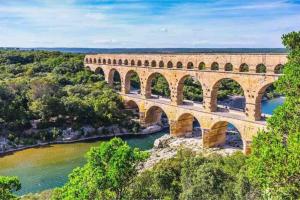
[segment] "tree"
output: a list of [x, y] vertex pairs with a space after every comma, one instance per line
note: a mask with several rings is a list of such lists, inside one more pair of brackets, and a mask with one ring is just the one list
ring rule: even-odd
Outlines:
[[278, 92], [285, 95], [286, 99], [283, 105], [276, 110], [273, 115], [268, 121], [267, 130], [260, 132], [253, 142], [253, 151], [247, 162], [248, 171], [247, 172], [250, 180], [253, 184], [261, 189], [264, 197], [271, 199], [298, 199], [300, 195], [300, 111], [300, 32], [292, 32], [282, 37], [283, 43], [289, 51], [288, 60], [284, 69], [284, 75], [280, 77], [276, 85]]
[[63, 187], [54, 191], [53, 199], [80, 199], [84, 200], [89, 199], [120, 199], [124, 198], [128, 188], [134, 178], [138, 172], [137, 166], [148, 157], [148, 153], [132, 148], [125, 142], [118, 138], [114, 138], [108, 142], [101, 143], [99, 147], [93, 148], [88, 152], [87, 157], [88, 160], [86, 165], [81, 168], [77, 168], [70, 174], [68, 183]]
[[14, 195], [12, 193], [21, 189], [21, 184], [17, 177], [8, 177], [0, 176], [0, 199], [7, 200], [17, 199], [18, 198]]

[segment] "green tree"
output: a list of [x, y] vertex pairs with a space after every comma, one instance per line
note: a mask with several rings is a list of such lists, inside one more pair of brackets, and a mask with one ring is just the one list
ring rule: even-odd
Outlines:
[[148, 153], [132, 148], [125, 142], [120, 139], [115, 138], [107, 142], [101, 143], [99, 147], [93, 148], [88, 152], [87, 157], [88, 160], [86, 165], [81, 168], [77, 168], [70, 174], [68, 183], [63, 187], [54, 191], [53, 199], [80, 199], [84, 200], [89, 199], [123, 199], [126, 195], [128, 187], [138, 172], [137, 166], [148, 157]]
[[0, 176], [0, 199], [3, 200], [10, 200], [17, 199], [17, 198], [14, 194], [13, 196], [13, 192], [17, 191], [21, 189], [21, 184], [18, 179], [17, 177], [8, 177]]
[[268, 129], [260, 133], [253, 141], [253, 151], [248, 161], [248, 175], [251, 182], [258, 187], [261, 188], [264, 198], [269, 199], [296, 199], [300, 198], [300, 114], [300, 45], [299, 40], [300, 36], [300, 32], [293, 32], [283, 36], [283, 44], [289, 49], [288, 61], [285, 66], [284, 71], [284, 75], [280, 77], [276, 85], [278, 92], [285, 95], [285, 103], [275, 111], [273, 115], [268, 121]]

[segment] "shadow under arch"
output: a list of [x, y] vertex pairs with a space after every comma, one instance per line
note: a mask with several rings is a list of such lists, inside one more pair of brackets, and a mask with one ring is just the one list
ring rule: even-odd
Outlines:
[[[170, 96], [170, 84], [163, 74], [156, 72], [154, 72], [147, 77], [147, 79], [145, 87], [145, 94], [146, 98], [154, 98], [165, 97], [169, 98]], [[156, 88], [156, 84], [159, 82], [160, 84], [160, 88]], [[157, 96], [154, 96], [155, 95]]]
[[117, 91], [121, 91], [121, 76], [119, 71], [114, 68], [113, 68], [109, 71], [108, 76], [108, 84], [112, 87]]
[[211, 126], [209, 130], [205, 135], [203, 138], [203, 146], [207, 148], [214, 147], [231, 148], [243, 150], [244, 146], [245, 146], [243, 136], [238, 128], [238, 126], [236, 126], [232, 123], [227, 121], [218, 121]]
[[197, 102], [197, 103], [202, 104], [203, 98], [203, 94], [202, 85], [200, 81], [196, 77], [189, 75], [185, 75], [179, 79], [176, 90], [177, 92], [177, 103], [180, 105], [185, 103], [186, 104], [193, 104]]
[[234, 110], [242, 112], [245, 112], [246, 103], [246, 99], [244, 94], [245, 90], [242, 85], [239, 81], [233, 78], [221, 78], [214, 83], [211, 92], [211, 100], [210, 104], [212, 113], [213, 112], [217, 111], [224, 112], [229, 112], [229, 110]]
[[173, 127], [171, 131], [171, 133], [175, 136], [185, 136], [202, 137], [201, 125], [200, 122], [193, 114], [189, 113], [184, 113], [179, 116], [176, 121], [176, 127]]
[[147, 109], [145, 113], [144, 126], [151, 126], [155, 125], [164, 126], [168, 126], [170, 117], [169, 119], [168, 113], [167, 113], [159, 106], [154, 105]]
[[141, 82], [140, 78], [138, 74], [135, 70], [130, 70], [126, 73], [124, 83], [125, 81], [125, 94], [132, 93], [140, 93], [141, 86]]
[[100, 75], [102, 75], [104, 78], [105, 76], [104, 70], [100, 67], [97, 67], [95, 71], [95, 74]]
[[134, 120], [140, 120], [140, 108], [138, 104], [139, 103], [137, 103], [133, 100], [127, 100], [129, 101], [125, 101], [125, 109], [130, 112], [131, 112], [132, 116], [133, 114]]

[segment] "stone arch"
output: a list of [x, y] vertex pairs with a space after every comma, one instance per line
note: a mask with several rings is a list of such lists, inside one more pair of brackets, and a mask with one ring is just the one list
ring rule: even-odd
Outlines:
[[200, 70], [205, 70], [206, 66], [204, 62], [200, 62], [198, 68]]
[[136, 101], [132, 100], [127, 100], [129, 101], [125, 101], [124, 106], [125, 104], [125, 109], [127, 109], [131, 111], [133, 115], [134, 119], [141, 120], [142, 117], [143, 119], [143, 116], [141, 116], [141, 111], [140, 106]]
[[113, 59], [113, 65], [116, 65], [117, 63], [116, 59]]
[[[245, 89], [243, 85], [238, 79], [234, 78], [221, 78], [214, 83], [212, 89], [211, 89], [210, 108], [211, 111], [214, 112], [218, 110], [218, 103], [217, 105], [218, 97], [218, 92], [220, 88], [221, 85], [227, 82], [230, 82], [232, 86], [232, 84], [236, 84], [240, 87], [242, 95], [244, 96], [240, 101], [241, 105], [239, 106], [243, 108], [236, 108], [235, 104], [234, 106], [228, 105], [230, 106], [223, 106], [225, 107], [220, 110], [222, 113], [223, 109], [225, 111], [229, 109], [234, 109], [240, 111], [245, 111], [246, 102], [247, 100], [245, 96], [246, 89]], [[233, 82], [235, 83], [232, 83]]]
[[129, 60], [125, 59], [124, 64], [125, 65], [127, 66], [129, 62], [127, 61]]
[[89, 60], [90, 65], [92, 62], [93, 62], [91, 57]]
[[245, 146], [244, 143], [243, 132], [240, 131], [239, 126], [237, 126], [233, 123], [229, 121], [225, 120], [221, 120], [212, 124], [208, 131], [206, 130], [203, 137], [203, 146], [207, 148], [214, 147], [216, 147], [224, 145], [226, 143], [228, 126], [230, 124], [236, 129], [240, 138], [243, 147]]
[[94, 65], [95, 64], [97, 63], [97, 59], [95, 57], [93, 60]]
[[162, 61], [159, 62], [159, 67], [162, 68], [164, 68], [164, 62]]
[[101, 58], [98, 59], [98, 64], [101, 64]]
[[85, 58], [85, 62], [88, 63], [89, 63], [89, 59], [87, 58]]
[[177, 61], [176, 68], [182, 69], [183, 67], [183, 66], [182, 62], [179, 61], [178, 63]]
[[233, 71], [233, 65], [230, 63], [226, 63], [224, 68], [226, 72], [227, 71]]
[[131, 66], [135, 66], [135, 61], [133, 60], [131, 60]]
[[262, 64], [258, 64], [256, 67], [256, 73], [266, 73], [266, 66], [265, 65], [261, 63]]
[[259, 89], [255, 96], [255, 102], [254, 117], [256, 120], [260, 120], [261, 119], [262, 111], [262, 99], [268, 87], [272, 85], [273, 84], [275, 83], [273, 82], [269, 82]]
[[169, 119], [170, 121], [169, 114], [160, 106], [154, 105], [150, 107], [145, 111], [145, 117], [144, 124], [147, 126], [155, 125], [157, 124], [162, 125], [162, 123], [161, 122], [163, 113], [165, 114], [169, 122]]
[[249, 67], [246, 63], [242, 63], [239, 68], [239, 72], [249, 72]]
[[122, 65], [122, 59], [119, 59], [118, 61], [118, 65]]
[[194, 69], [194, 65], [193, 62], [188, 62], [187, 67], [187, 69]]
[[91, 66], [86, 66], [86, 68], [88, 71], [92, 71], [90, 67]]
[[106, 65], [106, 59], [103, 59], [102, 63], [105, 65]]
[[173, 64], [170, 60], [167, 64], [167, 68], [173, 68]]
[[143, 61], [139, 60], [138, 59], [137, 66], [142, 66], [142, 62]]
[[[117, 90], [119, 90], [120, 92], [121, 88], [120, 86], [122, 85], [121, 73], [117, 70], [118, 69], [113, 68], [109, 71], [108, 76], [108, 84], [113, 87]], [[119, 76], [120, 80], [119, 79], [120, 83], [116, 83], [115, 77], [118, 76]]]
[[154, 60], [152, 60], [151, 65], [151, 67], [156, 67], [157, 65], [156, 61]]
[[152, 94], [152, 82], [156, 76], [160, 75], [167, 81], [169, 90], [170, 90], [170, 84], [168, 80], [163, 74], [156, 72], [155, 72], [151, 74], [147, 77], [147, 79], [145, 87], [145, 94], [146, 98], [151, 98]]
[[144, 61], [144, 66], [147, 67], [149, 66], [149, 61], [147, 60]]
[[[190, 78], [198, 81], [200, 85], [200, 89], [201, 89], [203, 95], [202, 83], [197, 79], [197, 78], [190, 75], [186, 75], [182, 77], [181, 77], [178, 82], [176, 90], [177, 98], [176, 97], [177, 101], [177, 104], [181, 105], [182, 103], [183, 105], [184, 97], [184, 89], [185, 81]], [[189, 99], [187, 100], [194, 101], [190, 99]], [[201, 102], [203, 101], [198, 101]]]
[[[127, 94], [131, 92], [133, 90], [131, 89], [138, 90], [141, 88], [141, 80], [138, 74], [135, 70], [130, 70], [126, 73], [124, 82], [125, 84], [125, 94]], [[133, 84], [132, 86], [131, 81], [132, 76], [133, 76], [136, 75], [138, 77], [137, 84], [139, 84], [139, 88], [133, 88]]]
[[104, 70], [100, 67], [97, 67], [95, 70], [95, 74], [98, 74], [103, 76], [104, 78], [105, 76]]
[[275, 66], [274, 71], [275, 74], [282, 74], [283, 73], [284, 65], [280, 64], [279, 64]]
[[[183, 114], [182, 114], [177, 118], [175, 123], [173, 124], [172, 125], [170, 129], [171, 129], [171, 134], [174, 136], [189, 136], [193, 135], [194, 131], [194, 121], [197, 121], [201, 127], [200, 121], [192, 114], [190, 113], [185, 113]], [[199, 131], [200, 135], [201, 133], [201, 128]]]
[[215, 71], [219, 70], [219, 64], [217, 62], [213, 62], [211, 65], [211, 70]]
[[111, 65], [112, 61], [111, 63], [111, 59], [108, 59], [108, 65]]

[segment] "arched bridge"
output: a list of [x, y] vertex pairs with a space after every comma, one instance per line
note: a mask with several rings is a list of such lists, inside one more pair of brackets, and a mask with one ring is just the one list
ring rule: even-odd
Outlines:
[[[201, 125], [202, 131], [203, 147], [212, 147], [224, 143], [226, 135], [227, 124], [231, 122], [239, 131], [243, 141], [244, 152], [249, 154], [252, 137], [261, 129], [265, 128], [267, 122], [262, 118], [261, 101], [266, 88], [276, 81], [280, 75], [287, 58], [285, 54], [98, 54], [96, 55], [86, 55], [84, 62], [85, 66], [96, 72], [102, 69], [106, 81], [111, 85], [113, 84], [113, 77], [115, 72], [119, 72], [121, 81], [121, 93], [127, 106], [137, 105], [139, 109], [141, 123], [146, 126], [156, 123], [160, 119], [162, 112], [166, 113], [170, 124], [170, 135], [181, 136], [192, 132], [194, 117], [198, 120]], [[245, 110], [241, 111], [233, 110], [226, 111], [217, 105], [217, 94], [220, 83], [225, 79], [230, 79], [239, 83], [244, 92], [245, 100]], [[183, 100], [183, 87], [184, 81], [189, 77], [195, 77], [201, 84], [203, 92], [203, 104], [188, 103]], [[161, 74], [168, 82], [171, 94], [171, 98], [168, 100], [160, 98], [154, 98], [151, 94], [151, 85], [152, 81], [157, 74]], [[130, 93], [130, 78], [135, 72], [139, 75], [141, 87], [140, 93]]]

